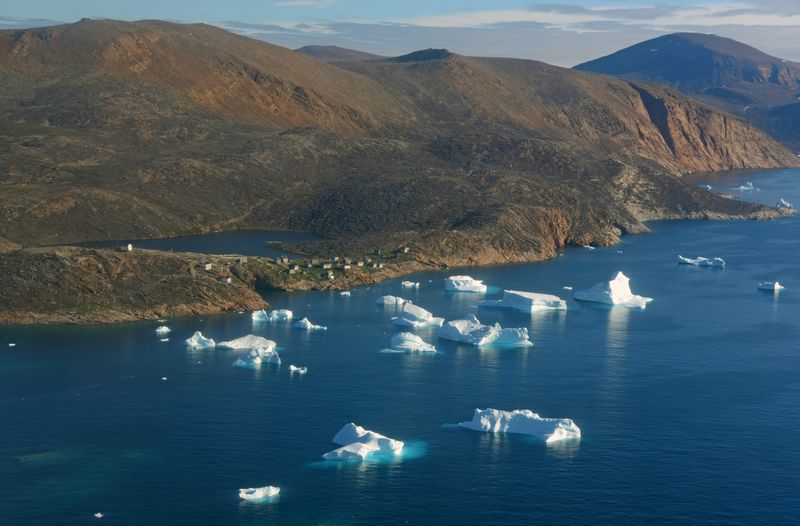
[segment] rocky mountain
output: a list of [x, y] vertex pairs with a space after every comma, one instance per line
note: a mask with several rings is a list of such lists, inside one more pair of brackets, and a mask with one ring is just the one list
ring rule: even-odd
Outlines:
[[108, 239], [150, 237], [248, 227], [313, 231], [332, 240], [306, 249], [320, 251], [366, 251], [385, 245], [412, 244], [420, 257], [446, 264], [533, 260], [552, 256], [565, 243], [613, 243], [621, 233], [645, 231], [642, 220], [672, 217], [765, 217], [779, 212], [700, 191], [680, 179], [688, 171], [781, 167], [797, 163], [796, 157], [750, 124], [669, 89], [560, 68], [533, 61], [465, 57], [442, 50], [428, 50], [393, 59], [324, 62], [299, 53], [203, 25], [182, 25], [156, 21], [128, 22], [84, 20], [70, 25], [0, 32], [0, 180], [0, 247]]
[[800, 64], [770, 56], [752, 47], [730, 39], [708, 34], [680, 33], [660, 37], [640, 43], [607, 56], [578, 65], [575, 69], [612, 75], [628, 79], [663, 84], [679, 89], [725, 111], [733, 113], [752, 122], [794, 148], [800, 151], [800, 101]]
[[294, 50], [300, 53], [316, 59], [328, 62], [349, 61], [358, 61], [375, 60], [383, 58], [382, 56], [356, 50], [330, 45], [326, 46], [320, 45], [309, 45]]

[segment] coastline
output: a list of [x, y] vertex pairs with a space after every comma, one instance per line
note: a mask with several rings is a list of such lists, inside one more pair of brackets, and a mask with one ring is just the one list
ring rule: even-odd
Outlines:
[[[27, 248], [0, 253], [0, 283], [3, 289], [13, 292], [4, 296], [0, 305], [0, 325], [100, 325], [200, 315], [204, 316], [269, 308], [262, 294], [270, 290], [291, 292], [312, 291], [341, 291], [360, 286], [374, 284], [417, 272], [507, 264], [534, 263], [551, 259], [567, 246], [611, 246], [621, 242], [623, 233], [618, 231], [615, 235], [604, 235], [582, 242], [553, 243], [537, 250], [486, 250], [479, 254], [433, 254], [419, 247], [376, 250], [371, 256], [331, 256], [282, 261], [258, 256], [220, 255], [140, 249], [127, 252], [71, 246]], [[697, 220], [767, 220], [793, 216], [796, 211], [763, 207], [759, 212], [736, 217], [719, 214], [706, 214], [656, 218], [660, 220], [688, 219]]]

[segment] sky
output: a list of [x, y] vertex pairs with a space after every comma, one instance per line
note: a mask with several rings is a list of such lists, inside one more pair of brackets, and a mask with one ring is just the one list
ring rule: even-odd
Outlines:
[[640, 41], [677, 31], [712, 33], [736, 39], [782, 58], [800, 62], [800, 0], [662, 0], [643, 1], [621, 0], [547, 0], [543, 3], [529, 0], [261, 0], [139, 0], [135, 2], [99, 0], [28, 0], [0, 5], [0, 28], [29, 27], [76, 21], [81, 18], [111, 18], [125, 20], [162, 19], [180, 22], [204, 22], [255, 38], [292, 48], [308, 45], [335, 45], [391, 56], [426, 48], [444, 48], [470, 56], [500, 56], [533, 59], [567, 67], [607, 54]]

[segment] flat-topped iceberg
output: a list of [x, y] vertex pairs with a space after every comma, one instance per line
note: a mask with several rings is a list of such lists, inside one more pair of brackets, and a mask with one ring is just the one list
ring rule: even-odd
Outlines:
[[259, 350], [265, 354], [275, 350], [276, 346], [276, 342], [267, 339], [263, 337], [250, 334], [248, 335], [228, 341], [220, 342], [216, 347], [233, 350], [250, 350], [254, 349]]
[[212, 339], [204, 337], [200, 331], [196, 331], [193, 336], [186, 340], [186, 343], [189, 348], [195, 350], [204, 350], [211, 349], [215, 348], [215, 341]]
[[293, 328], [303, 330], [309, 331], [316, 330], [327, 330], [327, 327], [313, 324], [308, 318], [303, 318], [303, 319], [293, 324]]
[[391, 295], [386, 295], [377, 299], [375, 303], [379, 305], [386, 305], [399, 306], [412, 303], [411, 301], [403, 298]]
[[407, 302], [402, 308], [399, 316], [392, 318], [392, 322], [396, 325], [401, 326], [417, 328], [424, 327], [441, 327], [444, 322], [443, 318], [434, 317], [430, 312], [420, 307]]
[[472, 421], [459, 423], [460, 427], [482, 432], [501, 433], [510, 433], [530, 435], [549, 443], [567, 439], [578, 439], [582, 436], [579, 428], [570, 418], [544, 418], [529, 410], [523, 410], [505, 411], [493, 409], [475, 409]]
[[476, 280], [469, 276], [460, 276], [451, 276], [445, 279], [445, 290], [453, 292], [476, 292], [481, 293], [486, 292], [487, 286], [480, 280]]
[[349, 423], [342, 427], [333, 438], [333, 443], [342, 446], [323, 455], [324, 460], [364, 460], [372, 453], [385, 453], [395, 455], [401, 454], [404, 446], [402, 441], [396, 440], [363, 428], [353, 423]]
[[156, 335], [160, 336], [164, 336], [168, 335], [171, 331], [171, 329], [167, 326], [159, 326], [155, 331]]
[[700, 256], [696, 258], [690, 258], [678, 255], [678, 263], [680, 264], [704, 267], [724, 268], [726, 266], [726, 262], [721, 258], [717, 257], [713, 258], [708, 258]]
[[302, 375], [307, 373], [307, 367], [304, 367], [296, 366], [292, 364], [289, 368], [291, 374], [298, 374]]
[[255, 488], [244, 488], [239, 490], [239, 495], [240, 499], [254, 501], [261, 500], [277, 496], [280, 492], [280, 488], [273, 486], [265, 486], [267, 487]]
[[768, 291], [776, 291], [783, 290], [785, 287], [776, 281], [774, 282], [768, 281], [758, 283], [758, 289]]
[[574, 292], [575, 299], [581, 301], [602, 303], [612, 305], [618, 305], [627, 307], [644, 309], [647, 303], [653, 299], [632, 294], [629, 284], [630, 279], [620, 271], [608, 282], [599, 283], [591, 288], [581, 291]]
[[403, 281], [400, 285], [404, 288], [417, 288], [421, 287], [419, 282], [407, 281]]
[[471, 314], [463, 318], [447, 322], [439, 332], [439, 337], [445, 339], [478, 346], [532, 346], [528, 333], [527, 328], [503, 328], [497, 323], [490, 326], [481, 324], [477, 317]]
[[436, 349], [434, 345], [426, 343], [422, 338], [414, 334], [406, 332], [402, 332], [393, 336], [391, 340], [391, 349], [384, 349], [383, 352], [404, 353], [435, 353]]
[[548, 310], [567, 310], [567, 305], [566, 301], [557, 296], [553, 295], [539, 293], [510, 290], [505, 290], [503, 298], [499, 300], [484, 300], [479, 303], [479, 307], [488, 308], [505, 308], [517, 310], [523, 312], [532, 312]]

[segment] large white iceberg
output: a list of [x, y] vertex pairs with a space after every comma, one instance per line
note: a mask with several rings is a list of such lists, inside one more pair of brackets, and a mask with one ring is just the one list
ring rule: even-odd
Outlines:
[[420, 286], [420, 282], [404, 281], [400, 285], [404, 288], [419, 288]]
[[409, 353], [435, 353], [436, 349], [434, 345], [427, 343], [418, 336], [414, 334], [406, 332], [402, 332], [393, 336], [391, 340], [391, 349], [385, 349], [384, 352]]
[[396, 440], [363, 428], [353, 423], [349, 423], [342, 427], [338, 433], [333, 437], [333, 443], [342, 446], [323, 455], [324, 460], [363, 460], [372, 453], [387, 453], [395, 455], [401, 454], [404, 446], [402, 441]]
[[503, 298], [499, 300], [484, 300], [479, 303], [479, 307], [498, 308], [505, 308], [517, 310], [523, 312], [533, 312], [547, 310], [567, 310], [567, 305], [566, 301], [555, 295], [509, 290], [505, 290]]
[[392, 318], [394, 325], [416, 328], [425, 327], [441, 327], [444, 322], [444, 318], [435, 317], [428, 311], [420, 307], [407, 302], [402, 308], [399, 316]]
[[581, 301], [603, 303], [613, 305], [619, 305], [631, 308], [637, 308], [644, 309], [647, 303], [653, 299], [632, 294], [629, 284], [630, 279], [620, 271], [610, 281], [599, 283], [590, 289], [574, 292], [575, 299]]
[[451, 276], [445, 279], [445, 288], [447, 291], [458, 292], [477, 292], [481, 293], [486, 292], [487, 286], [480, 280], [476, 280], [469, 276]]
[[191, 349], [198, 350], [202, 350], [213, 349], [215, 346], [215, 341], [212, 339], [204, 337], [200, 331], [196, 331], [193, 336], [186, 340], [187, 346]]
[[293, 324], [293, 328], [297, 329], [310, 331], [313, 330], [327, 330], [327, 327], [313, 324], [308, 318], [303, 318], [303, 319]]
[[167, 326], [161, 326], [156, 329], [155, 333], [159, 336], [163, 336], [168, 335], [171, 331], [171, 329]]
[[276, 350], [276, 342], [267, 339], [263, 337], [250, 334], [247, 335], [230, 341], [219, 342], [216, 347], [233, 350], [246, 350], [257, 349], [262, 350], [266, 353]]
[[376, 300], [376, 304], [381, 305], [396, 305], [394, 306], [404, 305], [412, 302], [403, 298], [391, 295], [386, 295], [381, 297]]
[[477, 317], [471, 314], [463, 318], [447, 322], [439, 332], [439, 337], [467, 344], [479, 346], [533, 346], [526, 328], [509, 328], [503, 329], [498, 323], [491, 326], [481, 324]]
[[280, 321], [290, 320], [293, 316], [293, 311], [286, 309], [276, 309], [278, 310], [273, 310], [268, 313], [264, 310], [256, 311], [252, 313], [252, 320], [255, 322]]
[[581, 435], [580, 428], [569, 418], [544, 418], [529, 410], [523, 410], [505, 411], [493, 409], [475, 409], [472, 421], [459, 423], [460, 427], [483, 432], [524, 434], [534, 436], [548, 443], [566, 439], [579, 439]]
[[777, 281], [774, 282], [768, 281], [758, 283], [758, 290], [775, 291], [779, 291], [786, 288]]
[[266, 486], [268, 487], [254, 488], [244, 488], [239, 490], [239, 497], [244, 500], [261, 500], [277, 496], [280, 492], [280, 488], [273, 486]]
[[696, 258], [690, 258], [678, 255], [678, 263], [680, 264], [705, 267], [723, 268], [726, 266], [726, 262], [721, 258], [717, 257], [713, 258], [708, 258], [700, 256]]

